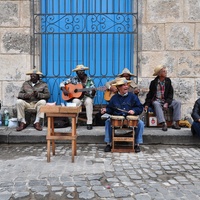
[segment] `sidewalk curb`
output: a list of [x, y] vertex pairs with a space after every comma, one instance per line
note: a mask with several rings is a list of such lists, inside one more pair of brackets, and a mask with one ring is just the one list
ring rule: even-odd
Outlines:
[[[149, 128], [145, 127], [143, 138], [145, 144], [162, 144], [183, 145], [196, 144], [200, 144], [200, 138], [193, 136], [189, 128], [183, 128], [180, 130], [169, 129], [165, 132], [158, 128]], [[22, 131], [18, 132], [15, 129], [6, 127], [0, 127], [0, 143], [13, 144], [18, 144], [28, 143], [32, 144], [37, 143], [46, 143], [46, 137], [47, 129], [45, 126], [42, 131], [37, 131], [32, 127], [28, 127]], [[77, 143], [84, 144], [104, 144], [104, 136], [105, 130], [104, 126], [94, 126], [92, 130], [87, 130], [85, 126], [77, 127]], [[58, 143], [70, 143], [70, 141], [55, 141]], [[69, 127], [62, 129], [57, 130], [66, 131], [71, 129]]]

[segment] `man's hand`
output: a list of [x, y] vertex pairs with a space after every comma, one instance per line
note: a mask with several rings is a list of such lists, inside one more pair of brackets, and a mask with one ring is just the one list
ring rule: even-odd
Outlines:
[[32, 94], [27, 93], [25, 94], [24, 95], [24, 99], [30, 99], [32, 95]]
[[67, 96], [68, 96], [69, 93], [63, 86], [62, 90], [64, 95]]
[[149, 111], [148, 110], [148, 106], [145, 106], [144, 109], [145, 112]]
[[106, 108], [102, 108], [101, 110], [101, 114], [104, 114], [106, 112]]
[[117, 91], [117, 87], [113, 86], [111, 86], [110, 89], [111, 92], [116, 93]]
[[133, 110], [129, 110], [128, 113], [132, 115], [134, 114], [134, 111]]
[[38, 92], [36, 91], [35, 90], [33, 94], [37, 99], [38, 95]]
[[139, 88], [135, 88], [134, 91], [135, 94], [138, 95], [140, 91], [140, 89]]
[[168, 103], [164, 103], [163, 108], [165, 110], [169, 109], [168, 108]]

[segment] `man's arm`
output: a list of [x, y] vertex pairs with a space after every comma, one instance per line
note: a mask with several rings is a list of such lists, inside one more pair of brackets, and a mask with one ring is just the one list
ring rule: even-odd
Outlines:
[[191, 115], [194, 121], [196, 121], [200, 122], [200, 99], [196, 100], [196, 101], [193, 108], [192, 113]]
[[21, 88], [20, 89], [18, 96], [18, 99], [28, 100], [32, 98], [31, 97], [34, 95], [34, 92], [32, 88], [31, 86], [30, 88], [30, 86], [27, 81], [23, 83]]
[[[43, 89], [41, 90], [40, 91], [40, 88], [38, 93], [34, 93], [35, 97], [39, 99], [46, 99], [46, 100], [50, 98], [50, 93], [48, 87], [48, 85], [47, 84], [43, 82], [40, 87]], [[39, 92], [41, 91], [42, 91], [43, 92]]]

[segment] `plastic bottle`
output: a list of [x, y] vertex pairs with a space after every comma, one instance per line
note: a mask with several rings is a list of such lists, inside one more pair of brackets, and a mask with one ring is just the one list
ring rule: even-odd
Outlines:
[[9, 120], [9, 114], [8, 110], [4, 110], [4, 125], [7, 126], [8, 126]]

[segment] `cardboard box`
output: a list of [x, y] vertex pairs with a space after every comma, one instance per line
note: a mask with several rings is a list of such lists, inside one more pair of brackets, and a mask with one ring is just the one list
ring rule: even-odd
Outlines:
[[60, 112], [63, 113], [78, 113], [82, 111], [82, 106], [76, 107], [70, 107], [66, 106], [64, 107], [60, 107]]
[[62, 106], [51, 105], [53, 106], [49, 105], [43, 105], [45, 106], [41, 106], [40, 111], [40, 112], [49, 113], [59, 113], [60, 107]]
[[149, 117], [149, 126], [157, 126], [158, 125], [157, 120], [158, 119], [154, 116], [150, 116], [152, 117]]

